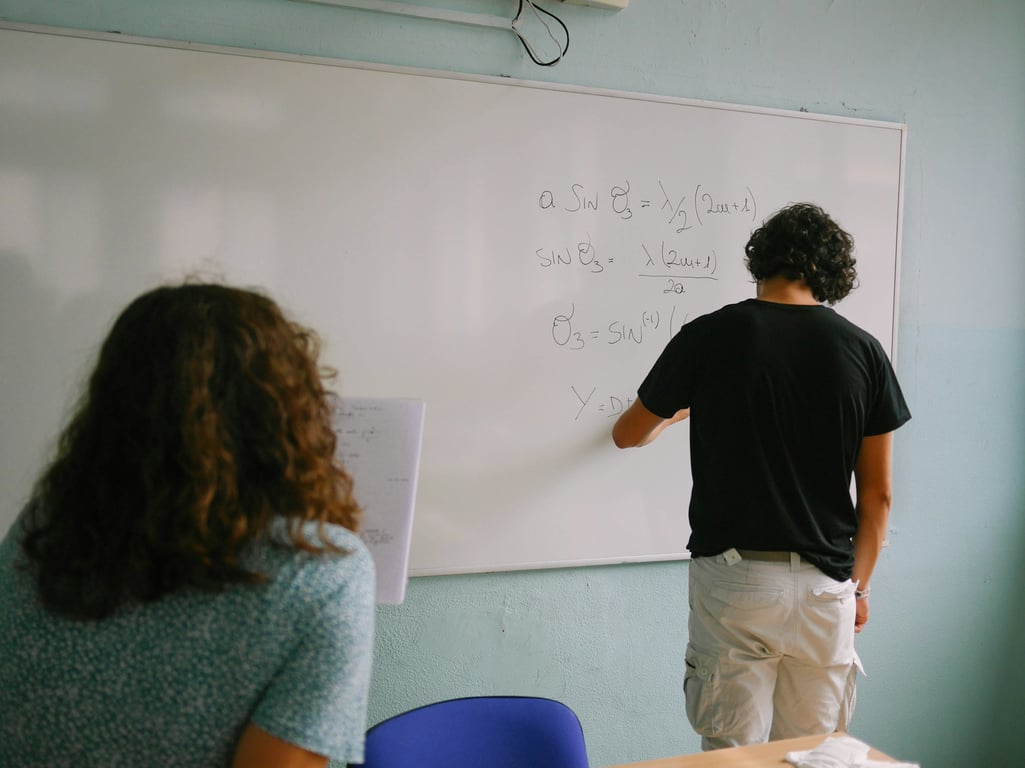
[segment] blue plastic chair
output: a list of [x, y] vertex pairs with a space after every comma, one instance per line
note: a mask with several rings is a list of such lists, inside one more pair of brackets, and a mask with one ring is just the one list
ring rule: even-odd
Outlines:
[[574, 712], [564, 704], [547, 698], [510, 696], [485, 696], [447, 700], [419, 707], [378, 723], [367, 731], [364, 768], [588, 768], [584, 736], [580, 722]]

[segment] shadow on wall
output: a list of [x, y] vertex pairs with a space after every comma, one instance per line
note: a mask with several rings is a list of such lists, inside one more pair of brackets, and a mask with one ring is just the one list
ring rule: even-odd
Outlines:
[[89, 367], [107, 326], [112, 320], [109, 307], [119, 304], [120, 297], [101, 295], [104, 289], [75, 291], [65, 296], [23, 255], [6, 249], [0, 253], [0, 391], [4, 392], [0, 406], [0, 514], [0, 536], [4, 535], [30, 494], [32, 485], [44, 462], [49, 459], [57, 438], [79, 394]]
[[[994, 655], [993, 707], [990, 722], [991, 731], [985, 741], [989, 746], [987, 759], [979, 763], [990, 768], [1014, 768], [1021, 765], [1025, 755], [1025, 729], [1022, 722], [1025, 717], [1025, 665], [1021, 662], [1025, 651], [1025, 610], [1022, 605], [1022, 590], [1025, 585], [1025, 556], [1018, 555], [1015, 568], [1009, 570], [1005, 591], [1004, 609], [999, 615], [1006, 617], [1006, 624], [995, 628], [1004, 637], [999, 652]], [[1017, 553], [1025, 553], [1025, 489], [1016, 502], [1016, 508], [1020, 510]], [[1025, 331], [1023, 331], [1023, 347], [1025, 347]], [[1020, 453], [1025, 455], [1025, 446]]]

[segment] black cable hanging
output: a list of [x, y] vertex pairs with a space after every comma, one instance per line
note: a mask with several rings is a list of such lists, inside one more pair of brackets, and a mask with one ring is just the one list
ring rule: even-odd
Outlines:
[[[564, 22], [556, 15], [538, 6], [531, 0], [519, 0], [519, 7], [516, 15], [512, 22], [512, 28], [521, 43], [533, 62], [540, 66], [553, 66], [563, 59], [569, 47], [569, 31]], [[533, 49], [517, 28], [523, 14], [525, 4], [529, 5], [539, 20], [545, 27], [550, 37], [561, 49], [559, 55], [550, 61], [543, 61], [538, 58]], [[547, 22], [539, 16], [539, 11], [554, 19], [562, 28], [565, 34], [565, 45], [560, 45]]]

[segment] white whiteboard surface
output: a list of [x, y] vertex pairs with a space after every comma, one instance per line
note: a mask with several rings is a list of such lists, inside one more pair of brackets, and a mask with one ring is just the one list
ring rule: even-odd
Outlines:
[[0, 333], [2, 484], [11, 507], [23, 496], [94, 345], [123, 304], [156, 282], [200, 269], [221, 271], [231, 282], [264, 287], [326, 340], [325, 359], [339, 370], [342, 396], [423, 398], [428, 408], [410, 561], [411, 575], [682, 558], [686, 555], [689, 466], [686, 428], [676, 428], [642, 450], [617, 451], [608, 431], [664, 345], [685, 320], [754, 294], [743, 264], [743, 247], [752, 229], [776, 208], [801, 199], [822, 204], [855, 238], [861, 287], [836, 308], [894, 349], [905, 127], [901, 125], [486, 78], [460, 78], [327, 62], [160, 46], [8, 29], [0, 31], [0, 294], [6, 308]]
[[409, 556], [425, 414], [425, 401], [405, 398], [337, 398], [333, 418], [337, 442], [336, 454], [354, 479], [354, 494], [363, 512], [360, 536], [372, 555], [376, 573], [376, 599], [378, 603], [399, 604], [404, 600], [407, 582]]

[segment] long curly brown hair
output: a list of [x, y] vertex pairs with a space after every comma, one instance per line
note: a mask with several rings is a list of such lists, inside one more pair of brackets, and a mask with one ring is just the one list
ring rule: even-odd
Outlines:
[[[189, 283], [152, 290], [136, 298], [118, 317], [104, 343], [78, 407], [59, 440], [55, 459], [37, 480], [25, 522], [24, 547], [44, 605], [56, 614], [82, 619], [107, 618], [128, 602], [150, 602], [187, 587], [213, 591], [229, 583], [260, 583], [267, 577], [243, 568], [241, 556], [255, 541], [266, 538], [273, 519], [285, 517], [290, 541], [307, 552], [341, 552], [323, 536], [327, 522], [357, 530], [360, 511], [352, 495], [352, 479], [336, 459], [330, 399], [322, 381], [334, 374], [318, 366], [319, 340], [313, 332], [288, 319], [274, 301], [256, 292], [221, 285]], [[302, 529], [307, 522], [317, 523], [317, 536], [308, 539]]]
[[757, 281], [779, 276], [792, 280], [805, 280], [816, 300], [834, 304], [844, 298], [856, 285], [857, 278], [853, 253], [853, 238], [836, 224], [822, 208], [810, 203], [797, 203], [784, 208], [772, 215], [751, 236], [745, 248], [747, 268]]

